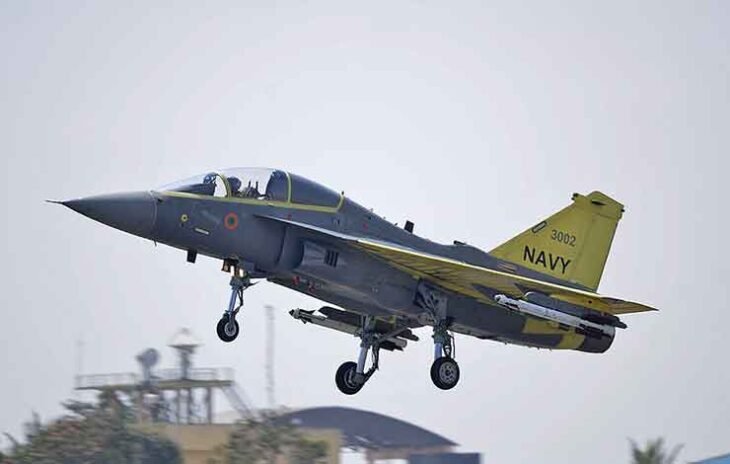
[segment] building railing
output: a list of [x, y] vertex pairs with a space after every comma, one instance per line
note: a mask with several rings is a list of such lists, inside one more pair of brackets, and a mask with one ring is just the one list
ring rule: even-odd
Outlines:
[[210, 381], [234, 381], [234, 373], [232, 368], [191, 368], [187, 370], [187, 375], [183, 376], [183, 370], [178, 368], [169, 368], [167, 369], [161, 369], [152, 371], [152, 381], [161, 380], [166, 381], [175, 380]]
[[90, 388], [98, 388], [116, 385], [135, 385], [141, 383], [141, 376], [133, 373], [115, 373], [111, 374], [78, 375], [75, 378], [75, 389]]
[[[184, 380], [208, 382], [214, 381], [223, 382], [234, 382], [234, 372], [232, 368], [193, 368], [187, 369], [187, 375], [183, 376], [183, 370], [179, 368], [157, 369], [151, 372], [151, 382]], [[144, 379], [141, 375], [133, 373], [114, 373], [110, 374], [77, 375], [75, 379], [75, 389], [85, 389], [106, 388], [116, 386], [132, 386], [142, 384]]]

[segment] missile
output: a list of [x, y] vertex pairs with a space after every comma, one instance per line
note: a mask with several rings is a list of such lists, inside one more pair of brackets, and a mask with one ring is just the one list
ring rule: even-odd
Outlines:
[[550, 321], [576, 329], [577, 333], [597, 338], [600, 338], [604, 336], [613, 337], [615, 333], [615, 328], [609, 325], [605, 325], [591, 322], [576, 316], [532, 303], [522, 300], [518, 300], [510, 298], [505, 295], [495, 295], [494, 300], [499, 304], [510, 310], [523, 314]]
[[[353, 335], [357, 335], [361, 328], [357, 326], [338, 321], [316, 313], [313, 311], [309, 311], [301, 309], [295, 309], [288, 312], [292, 317], [305, 323], [309, 323]], [[387, 338], [386, 340], [395, 346], [401, 349], [407, 345], [407, 341], [400, 338]]]
[[305, 323], [311, 323], [320, 326], [336, 330], [353, 335], [358, 331], [359, 327], [348, 324], [338, 321], [333, 321], [322, 315], [317, 314], [313, 311], [309, 311], [301, 309], [295, 309], [288, 312], [292, 317]]

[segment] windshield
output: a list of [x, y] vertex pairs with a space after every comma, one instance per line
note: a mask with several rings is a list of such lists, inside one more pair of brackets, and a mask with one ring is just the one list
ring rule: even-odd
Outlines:
[[285, 171], [260, 168], [233, 168], [196, 176], [163, 186], [158, 190], [224, 197], [232, 197], [286, 202], [290, 200], [289, 177]]

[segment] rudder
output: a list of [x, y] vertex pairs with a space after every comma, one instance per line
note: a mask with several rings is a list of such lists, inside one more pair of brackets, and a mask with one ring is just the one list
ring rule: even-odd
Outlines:
[[494, 249], [489, 253], [494, 257], [517, 264], [522, 266], [595, 291], [600, 281], [617, 225], [624, 210], [623, 205], [602, 193], [595, 191], [587, 195], [574, 194], [572, 204]]

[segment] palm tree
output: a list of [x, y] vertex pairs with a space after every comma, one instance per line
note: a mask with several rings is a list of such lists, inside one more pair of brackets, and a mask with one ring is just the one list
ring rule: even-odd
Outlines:
[[677, 456], [682, 449], [682, 445], [675, 446], [670, 453], [666, 451], [663, 437], [648, 441], [643, 449], [634, 441], [630, 440], [631, 446], [632, 464], [671, 464], [675, 463]]

